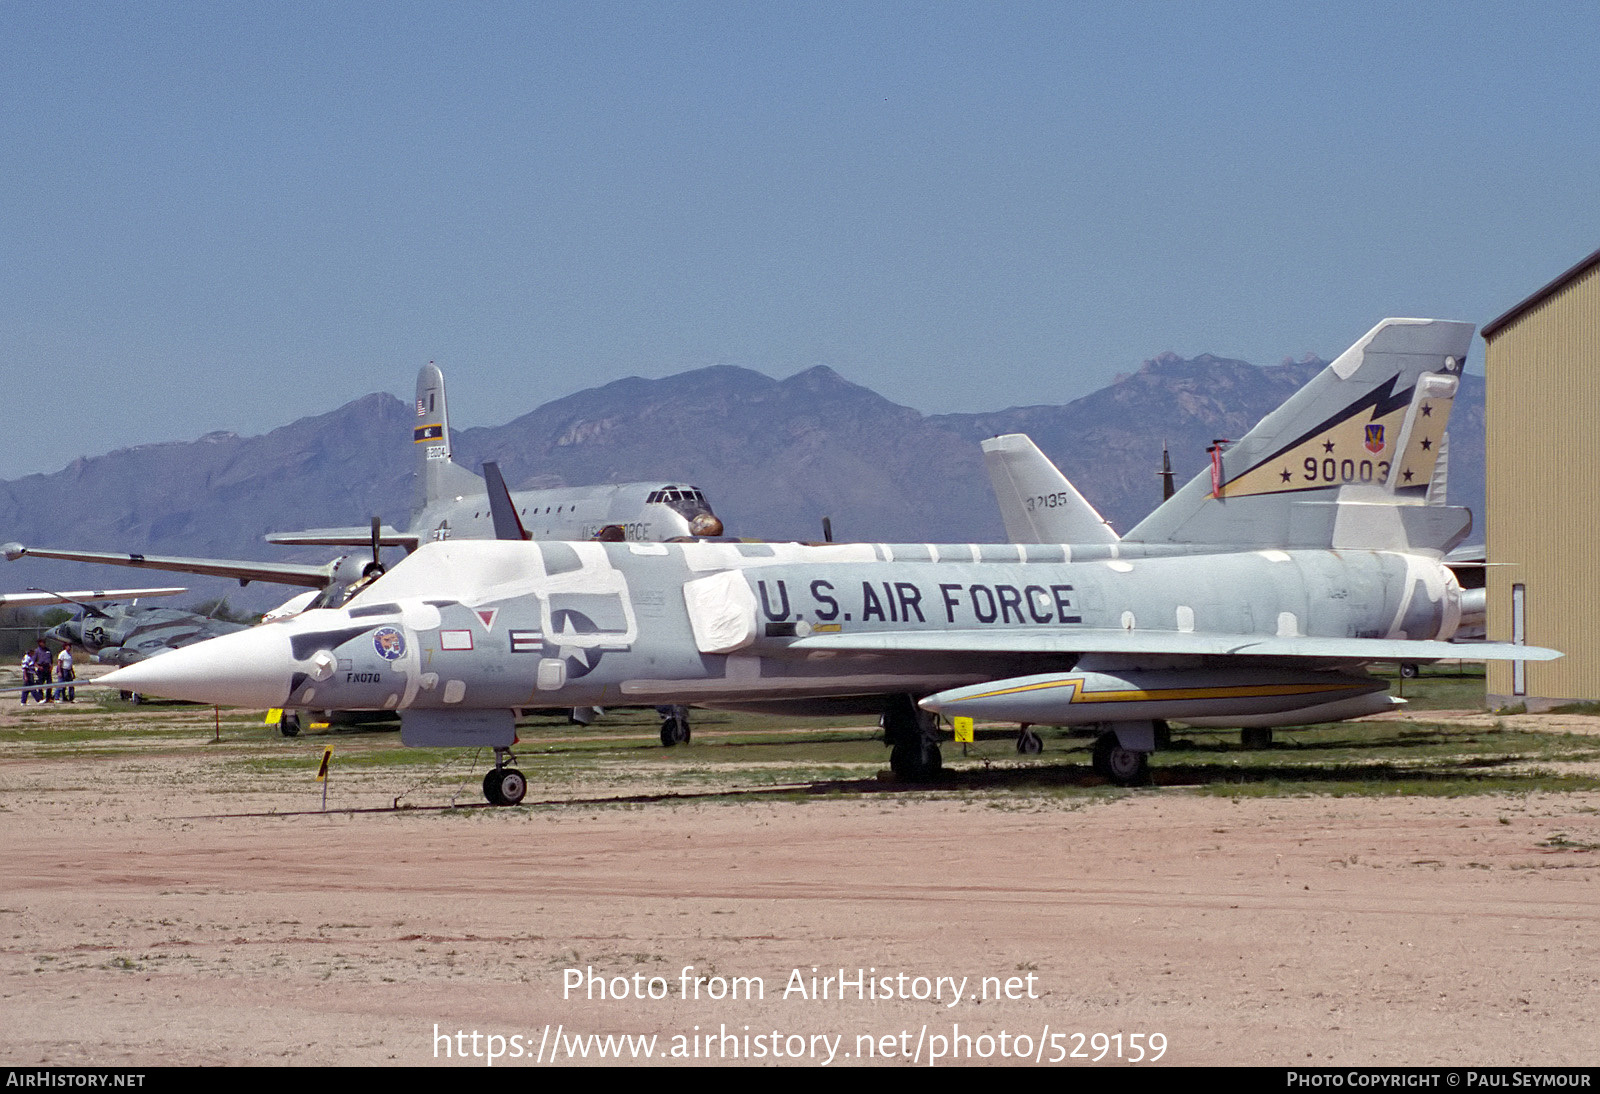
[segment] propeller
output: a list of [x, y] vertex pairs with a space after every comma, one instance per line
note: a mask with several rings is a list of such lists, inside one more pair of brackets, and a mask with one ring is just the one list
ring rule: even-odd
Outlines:
[[362, 573], [364, 577], [383, 573], [384, 569], [380, 559], [381, 533], [381, 517], [375, 514], [371, 519], [371, 543], [372, 559], [371, 563], [364, 567]]
[[371, 560], [363, 560], [359, 554], [344, 555], [332, 561], [326, 569], [327, 579], [322, 592], [311, 603], [311, 607], [336, 607], [352, 596], [359, 586], [385, 572], [380, 556], [381, 540], [381, 517], [373, 515], [371, 523]]

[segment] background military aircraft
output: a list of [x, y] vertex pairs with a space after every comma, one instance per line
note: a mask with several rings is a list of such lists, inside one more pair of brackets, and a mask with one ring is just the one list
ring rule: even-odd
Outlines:
[[[77, 606], [81, 612], [87, 603], [177, 595], [188, 590], [181, 587], [99, 590], [78, 590], [63, 592], [35, 589], [19, 593], [0, 594], [0, 609], [21, 609], [70, 604]], [[29, 638], [23, 647], [31, 646], [35, 638], [46, 634], [51, 629], [42, 622], [16, 626], [8, 625], [0, 629], [30, 633], [33, 637]], [[17, 653], [17, 647], [9, 640], [4, 647]]]
[[[134, 636], [132, 630], [122, 630], [121, 620], [124, 613], [159, 611], [155, 609], [117, 606], [105, 611], [91, 606], [94, 602], [126, 600], [136, 603], [138, 599], [176, 595], [188, 591], [182, 586], [107, 590], [80, 590], [61, 592], [35, 589], [20, 593], [0, 594], [0, 607], [38, 607], [50, 605], [73, 604], [78, 610], [71, 619], [51, 629], [31, 628], [37, 633], [43, 629], [43, 637], [65, 644], [75, 645], [92, 653], [99, 651], [100, 646], [91, 647], [82, 640], [81, 620], [91, 616], [100, 621], [93, 640], [98, 641], [115, 635], [118, 640]], [[113, 664], [127, 664], [138, 658], [131, 657], [126, 660], [113, 660]], [[223, 631], [214, 631], [194, 638], [214, 637]], [[135, 640], [132, 649], [137, 650], [140, 646]]]
[[[400, 710], [405, 744], [494, 747], [497, 763], [483, 783], [491, 803], [519, 801], [527, 783], [508, 762], [518, 707], [677, 703], [797, 713], [842, 708], [880, 711], [896, 773], [925, 779], [941, 766], [936, 715], [987, 717], [1030, 723], [1099, 726], [1094, 766], [1118, 783], [1142, 780], [1165, 718], [1285, 726], [1352, 717], [1395, 705], [1365, 663], [1460, 658], [1461, 589], [1442, 557], [1471, 527], [1467, 510], [1426, 504], [1425, 492], [1474, 328], [1468, 323], [1395, 319], [1376, 327], [1116, 543], [992, 545], [443, 542], [426, 545], [337, 610], [313, 611], [115, 672], [109, 680], [173, 697], [238, 705]], [[1471, 649], [1477, 659], [1547, 660], [1557, 651], [1489, 642]]]
[[367, 549], [319, 565], [34, 547], [10, 542], [0, 549], [8, 560], [31, 556], [236, 578], [242, 586], [254, 581], [337, 591], [315, 603], [335, 603], [364, 580], [382, 572], [381, 547], [400, 546], [411, 552], [423, 541], [478, 538], [655, 540], [722, 535], [724, 528], [697, 487], [667, 483], [630, 483], [510, 493], [494, 464], [485, 464], [485, 479], [453, 463], [442, 372], [430, 362], [418, 375], [416, 409], [420, 424], [413, 429], [417, 499], [411, 531], [397, 531], [375, 518], [369, 527], [320, 529], [268, 535], [269, 541], [287, 545], [359, 546]]
[[46, 635], [46, 639], [84, 649], [95, 662], [123, 666], [130, 665], [177, 648], [246, 629], [250, 625], [174, 608], [145, 606], [130, 603], [101, 608], [82, 603], [72, 617], [51, 629]]
[[1044, 453], [1025, 434], [1005, 434], [982, 441], [980, 447], [1010, 543], [1052, 543], [1097, 544], [1118, 542], [1119, 537], [1109, 524]]
[[[585, 540], [603, 537], [642, 541], [723, 535], [723, 526], [698, 487], [656, 481], [521, 491], [509, 496], [524, 538], [547, 540]], [[415, 407], [417, 423], [412, 431], [418, 501], [407, 532], [383, 526], [377, 542], [413, 550], [422, 542], [455, 538], [511, 538], [497, 534], [489, 501], [505, 489], [454, 463], [443, 372], [431, 361], [418, 372]], [[368, 528], [335, 528], [270, 534], [267, 541], [287, 545], [367, 546], [371, 540]]]

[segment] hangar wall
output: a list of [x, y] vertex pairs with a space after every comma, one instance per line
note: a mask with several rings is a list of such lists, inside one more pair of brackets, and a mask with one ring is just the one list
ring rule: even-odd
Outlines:
[[1600, 250], [1483, 328], [1486, 343], [1488, 638], [1556, 648], [1566, 654], [1560, 661], [1536, 663], [1491, 662], [1486, 676], [1489, 708], [1525, 703], [1531, 712], [1568, 702], [1600, 700], [1600, 643], [1594, 640], [1600, 621], [1600, 594], [1596, 554], [1600, 543], [1600, 293]]

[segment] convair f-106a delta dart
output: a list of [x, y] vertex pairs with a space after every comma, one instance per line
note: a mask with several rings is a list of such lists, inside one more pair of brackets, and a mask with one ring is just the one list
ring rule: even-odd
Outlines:
[[318, 610], [176, 651], [106, 676], [108, 685], [181, 699], [251, 707], [399, 710], [405, 744], [493, 747], [497, 763], [483, 783], [490, 802], [516, 803], [526, 790], [523, 775], [508, 763], [519, 708], [684, 703], [800, 714], [826, 709], [879, 712], [896, 774], [925, 779], [941, 767], [937, 716], [964, 715], [1028, 723], [1099, 727], [1095, 768], [1121, 784], [1142, 780], [1162, 721], [1280, 727], [1349, 718], [1395, 706], [1365, 663], [1453, 658], [1547, 660], [1558, 652], [1513, 643], [1449, 644], [1461, 620], [1461, 590], [1443, 557], [1471, 528], [1467, 510], [1426, 504], [1424, 496], [1474, 329], [1467, 323], [1393, 318], [1383, 321], [1126, 535], [1079, 544], [855, 544], [435, 542], [423, 546], [340, 608]]

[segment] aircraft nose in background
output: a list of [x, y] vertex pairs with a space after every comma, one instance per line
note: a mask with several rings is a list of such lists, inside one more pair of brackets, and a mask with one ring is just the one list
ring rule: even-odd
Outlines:
[[700, 537], [713, 537], [723, 535], [724, 526], [719, 518], [707, 510], [695, 515], [690, 524], [691, 534]]
[[219, 705], [261, 708], [281, 707], [288, 697], [294, 666], [287, 630], [280, 625], [268, 625], [226, 635], [159, 655], [101, 677], [98, 683], [147, 695]]

